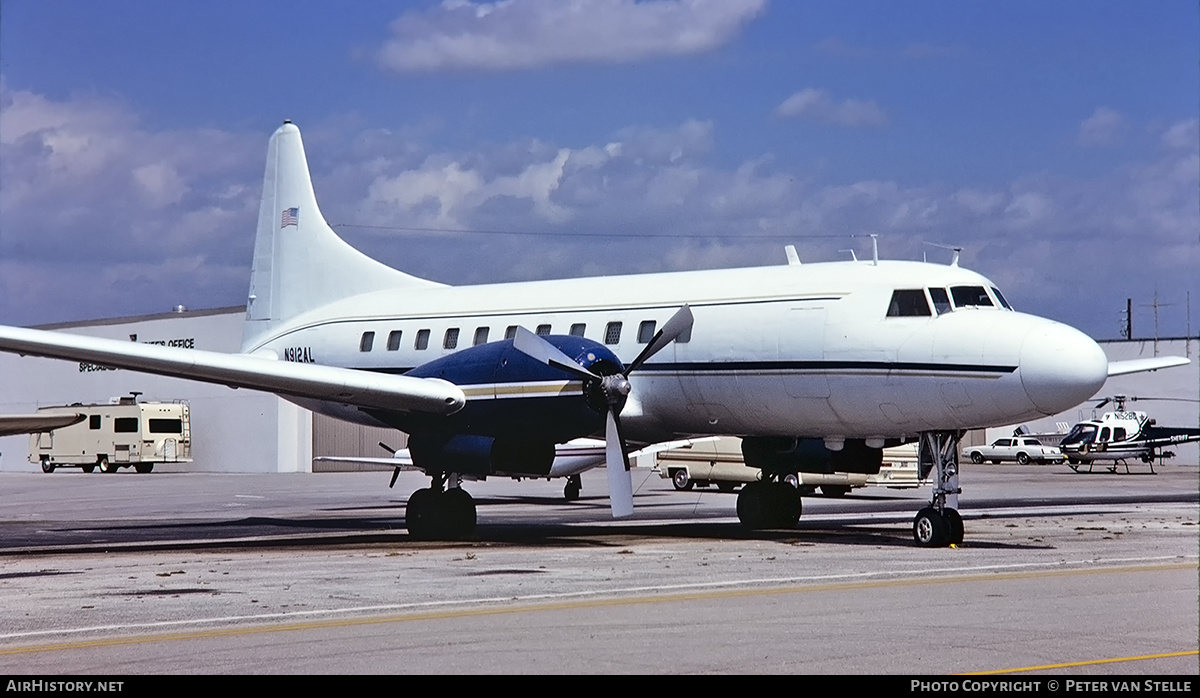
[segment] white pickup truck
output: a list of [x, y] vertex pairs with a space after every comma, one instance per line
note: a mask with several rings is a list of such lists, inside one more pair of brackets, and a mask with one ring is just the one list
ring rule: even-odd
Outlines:
[[1031, 462], [1044, 463], [1062, 463], [1065, 459], [1059, 448], [1052, 446], [1044, 446], [1038, 439], [1029, 437], [1000, 438], [988, 446], [971, 446], [964, 449], [962, 456], [977, 464], [987, 461], [998, 463], [1005, 461], [1013, 461], [1023, 465]]

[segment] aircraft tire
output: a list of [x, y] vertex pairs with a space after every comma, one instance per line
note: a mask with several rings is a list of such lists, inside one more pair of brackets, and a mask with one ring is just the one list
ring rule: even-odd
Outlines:
[[765, 483], [757, 481], [747, 483], [738, 494], [736, 508], [739, 520], [744, 527], [753, 530], [767, 527], [767, 506], [765, 492]]
[[794, 528], [801, 517], [801, 498], [795, 487], [781, 481], [770, 484], [771, 500], [769, 508], [772, 528]]
[[957, 510], [948, 508], [944, 510], [943, 515], [946, 521], [948, 530], [948, 544], [953, 545], [961, 545], [964, 538], [964, 526], [962, 517]]
[[442, 493], [439, 501], [443, 522], [443, 535], [450, 540], [465, 540], [470, 538], [474, 533], [477, 521], [476, 505], [470, 494], [460, 488], [451, 488]]
[[913, 529], [914, 540], [920, 547], [946, 547], [949, 543], [949, 526], [945, 518], [932, 507], [927, 507], [920, 510], [914, 518]]
[[431, 540], [437, 538], [437, 531], [440, 527], [438, 514], [440, 493], [428, 488], [424, 488], [416, 491], [410, 496], [406, 504], [405, 515], [405, 523], [411, 537], [418, 540]]
[[569, 481], [564, 487], [564, 499], [567, 501], [575, 501], [580, 497], [581, 487], [579, 484]]

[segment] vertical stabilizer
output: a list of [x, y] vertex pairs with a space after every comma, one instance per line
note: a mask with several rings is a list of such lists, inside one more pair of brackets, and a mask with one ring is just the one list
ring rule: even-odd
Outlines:
[[402, 273], [370, 258], [345, 243], [327, 224], [317, 205], [299, 129], [286, 121], [270, 138], [257, 229], [246, 320], [243, 333], [243, 351], [250, 351], [283, 322], [328, 303], [359, 294], [392, 288], [436, 286], [440, 285]]

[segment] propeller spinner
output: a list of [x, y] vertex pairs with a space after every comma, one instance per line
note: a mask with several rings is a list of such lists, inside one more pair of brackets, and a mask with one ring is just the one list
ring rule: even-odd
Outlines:
[[583, 366], [541, 337], [520, 326], [513, 340], [513, 347], [534, 359], [580, 378], [587, 383], [598, 387], [604, 398], [606, 457], [606, 467], [612, 513], [614, 518], [628, 517], [633, 511], [631, 476], [629, 472], [628, 450], [623, 436], [618, 415], [632, 389], [628, 376], [656, 353], [673, 341], [691, 330], [693, 317], [689, 307], [685, 305], [666, 322], [637, 357], [620, 374], [600, 375]]

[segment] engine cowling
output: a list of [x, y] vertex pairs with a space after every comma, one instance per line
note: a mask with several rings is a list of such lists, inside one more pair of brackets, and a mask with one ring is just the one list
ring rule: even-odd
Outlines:
[[815, 438], [754, 437], [742, 439], [742, 450], [745, 464], [772, 473], [794, 473], [798, 472], [825, 473], [839, 472], [873, 474], [878, 473], [882, 465], [882, 449], [868, 447], [863, 440], [847, 439], [842, 450], [832, 451], [824, 445], [824, 440]]
[[[440, 358], [409, 371], [406, 375], [444, 379], [462, 388], [468, 397], [463, 409], [451, 416], [392, 415], [388, 422], [410, 434], [409, 449], [415, 465], [422, 469], [478, 475], [497, 473], [547, 475], [554, 458], [554, 445], [604, 431], [605, 404], [592, 380], [582, 380], [533, 359], [513, 347], [512, 339], [472, 347]], [[584, 367], [600, 375], [619, 374], [624, 367], [614, 353], [603, 345], [583, 337], [551, 335], [543, 338]]]

